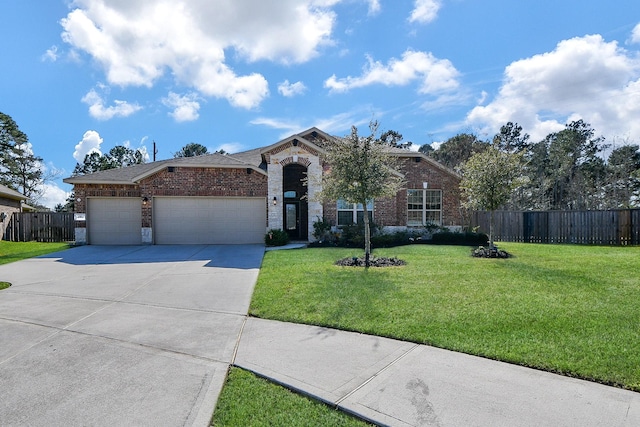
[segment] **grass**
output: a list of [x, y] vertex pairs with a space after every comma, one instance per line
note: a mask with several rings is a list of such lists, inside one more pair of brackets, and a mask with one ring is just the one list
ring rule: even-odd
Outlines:
[[240, 426], [270, 426], [335, 426], [356, 427], [370, 425], [362, 421], [324, 404], [299, 395], [239, 368], [232, 368], [218, 401], [215, 413], [211, 425], [223, 427]]
[[30, 242], [16, 242], [0, 241], [0, 265], [34, 257], [41, 255], [70, 248], [70, 245], [66, 243], [52, 243]]
[[640, 276], [637, 272], [640, 255], [640, 247], [603, 247], [504, 243], [499, 246], [516, 256], [510, 260], [470, 258], [468, 247], [418, 245], [376, 250], [378, 256], [396, 256], [408, 262], [407, 266], [378, 269], [339, 267], [332, 264], [338, 259], [359, 254], [358, 250], [325, 248], [268, 252], [265, 256], [249, 313], [259, 317], [338, 328], [422, 343], [640, 391]]

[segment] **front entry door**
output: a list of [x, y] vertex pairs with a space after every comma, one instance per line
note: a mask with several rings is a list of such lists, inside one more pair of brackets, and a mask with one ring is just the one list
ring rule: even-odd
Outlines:
[[285, 202], [284, 208], [285, 230], [289, 235], [291, 239], [300, 239], [300, 215], [299, 202]]

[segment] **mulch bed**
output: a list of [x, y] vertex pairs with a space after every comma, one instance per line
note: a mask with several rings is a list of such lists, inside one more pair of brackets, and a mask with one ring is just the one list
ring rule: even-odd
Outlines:
[[512, 255], [505, 251], [499, 249], [495, 246], [491, 247], [485, 247], [481, 246], [472, 250], [472, 256], [482, 258], [510, 258]]
[[[406, 265], [406, 261], [393, 257], [394, 258], [379, 257], [370, 257], [370, 267], [388, 267], [401, 266]], [[365, 257], [349, 257], [351, 258], [346, 258], [336, 261], [335, 265], [342, 266], [365, 267]]]

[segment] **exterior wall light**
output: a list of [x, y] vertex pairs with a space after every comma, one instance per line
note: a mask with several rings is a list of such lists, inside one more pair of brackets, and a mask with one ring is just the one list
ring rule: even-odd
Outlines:
[[143, 205], [146, 206], [148, 204], [149, 200], [146, 196], [145, 196], [142, 201]]
[[273, 204], [274, 206], [277, 205], [277, 198], [275, 195], [273, 198]]

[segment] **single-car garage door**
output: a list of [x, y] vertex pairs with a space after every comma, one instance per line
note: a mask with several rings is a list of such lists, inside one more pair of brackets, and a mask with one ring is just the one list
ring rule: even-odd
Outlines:
[[154, 240], [156, 244], [251, 244], [264, 242], [264, 238], [266, 227], [266, 198], [214, 197], [159, 197], [153, 199], [153, 220]]
[[141, 244], [141, 199], [137, 198], [89, 198], [87, 214], [88, 238], [89, 244], [98, 245], [137, 245]]

